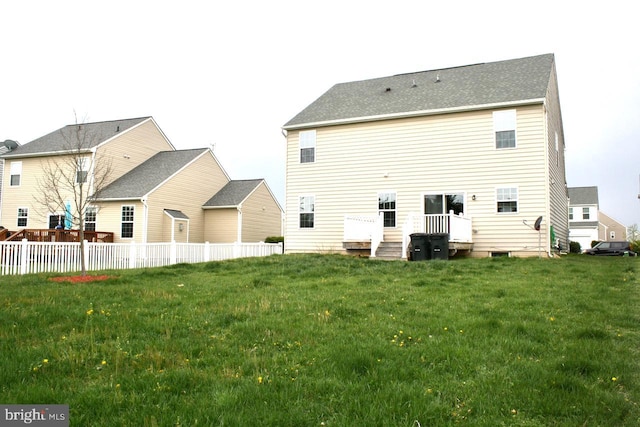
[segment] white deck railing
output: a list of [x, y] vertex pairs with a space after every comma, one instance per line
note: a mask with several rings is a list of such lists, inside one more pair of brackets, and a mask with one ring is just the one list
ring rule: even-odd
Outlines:
[[[87, 271], [152, 267], [157, 267], [181, 263], [195, 263], [247, 257], [259, 257], [282, 253], [283, 243], [231, 243], [227, 244], [195, 243], [150, 243], [146, 244], [130, 243], [94, 243], [85, 241], [85, 258]], [[31, 242], [26, 239], [18, 242], [8, 241], [0, 241], [0, 275], [10, 275], [52, 272], [76, 272], [81, 270], [80, 243]]]
[[426, 233], [433, 234], [444, 233], [449, 234], [449, 242], [472, 243], [472, 223], [471, 218], [463, 216], [463, 214], [455, 215], [452, 210], [449, 214], [418, 214], [412, 213], [408, 215], [403, 227], [402, 257], [406, 258], [406, 251], [411, 234], [416, 233]]
[[384, 218], [382, 212], [377, 216], [369, 216], [345, 215], [344, 222], [343, 241], [348, 242], [371, 242], [371, 257], [374, 257], [380, 243], [384, 241]]

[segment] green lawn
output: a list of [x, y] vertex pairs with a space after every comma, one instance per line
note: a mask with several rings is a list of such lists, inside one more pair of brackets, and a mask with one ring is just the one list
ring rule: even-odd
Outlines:
[[332, 255], [291, 255], [105, 273], [118, 276], [105, 282], [78, 284], [50, 282], [47, 275], [0, 277], [0, 404], [69, 404], [72, 426], [431, 426], [454, 425], [499, 426], [640, 426], [640, 281], [637, 274], [640, 258], [605, 258], [574, 256], [550, 259], [501, 258], [419, 262], [389, 262]]

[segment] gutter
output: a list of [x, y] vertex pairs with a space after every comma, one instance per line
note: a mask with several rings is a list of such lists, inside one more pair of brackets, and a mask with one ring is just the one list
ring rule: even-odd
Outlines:
[[316, 127], [320, 127], [367, 122], [425, 116], [462, 112], [492, 109], [519, 106], [539, 104], [544, 104], [546, 98], [536, 98], [534, 99], [497, 103], [446, 108], [387, 114], [340, 119], [322, 121], [296, 124], [281, 127], [284, 131]]

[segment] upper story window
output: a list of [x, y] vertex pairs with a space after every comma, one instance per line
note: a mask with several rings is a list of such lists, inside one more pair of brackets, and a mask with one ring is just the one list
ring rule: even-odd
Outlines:
[[17, 221], [17, 227], [27, 227], [28, 221], [28, 208], [18, 208]]
[[90, 162], [88, 158], [83, 157], [76, 160], [76, 183], [87, 183], [88, 171]]
[[134, 218], [134, 206], [122, 206], [121, 227], [121, 238], [133, 238]]
[[310, 130], [308, 131], [301, 131], [299, 134], [300, 163], [311, 163], [315, 162], [316, 135], [316, 130]]
[[314, 224], [315, 220], [314, 216], [315, 206], [315, 196], [301, 196], [299, 199], [299, 228], [314, 228]]
[[496, 149], [512, 148], [516, 148], [516, 110], [506, 110], [502, 111], [493, 111], [493, 121], [496, 145]]
[[590, 218], [590, 211], [589, 207], [583, 207], [582, 210], [582, 219], [585, 220], [589, 220]]
[[518, 212], [518, 189], [515, 187], [506, 187], [502, 188], [496, 188], [497, 212], [500, 213], [514, 213]]
[[378, 194], [378, 205], [379, 213], [383, 213], [383, 223], [384, 227], [396, 227], [396, 192], [382, 192]]
[[20, 186], [21, 182], [22, 168], [22, 161], [14, 161], [16, 162], [11, 162], [10, 167], [10, 186]]
[[569, 207], [569, 220], [573, 220], [574, 218], [574, 214], [573, 207]]

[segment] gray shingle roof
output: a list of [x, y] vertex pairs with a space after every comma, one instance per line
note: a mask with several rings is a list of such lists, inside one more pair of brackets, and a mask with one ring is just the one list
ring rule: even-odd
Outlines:
[[117, 179], [105, 188], [100, 194], [99, 199], [136, 199], [141, 198], [146, 195], [175, 173], [202, 154], [209, 151], [207, 148], [172, 151], [166, 151], [158, 153], [140, 165], [121, 177]]
[[202, 206], [206, 208], [236, 206], [242, 203], [255, 189], [259, 185], [265, 180], [262, 179], [254, 179], [250, 180], [234, 180], [230, 181]]
[[181, 211], [177, 210], [169, 209], [164, 209], [164, 212], [168, 214], [170, 216], [175, 219], [188, 220], [189, 218], [188, 216]]
[[554, 58], [553, 53], [531, 57], [404, 74], [367, 80], [336, 84], [301, 112], [284, 125], [285, 130], [317, 125], [366, 120], [380, 116], [399, 116], [440, 111], [545, 99], [553, 68]]
[[5, 157], [39, 155], [62, 152], [78, 148], [78, 138], [85, 140], [81, 147], [84, 149], [92, 148], [104, 142], [120, 133], [151, 118], [149, 117], [136, 118], [110, 121], [76, 124], [66, 126], [18, 147], [9, 153], [5, 153]]
[[570, 201], [569, 204], [572, 205], [598, 205], [598, 186], [591, 186], [589, 187], [572, 187], [568, 188], [568, 192]]

